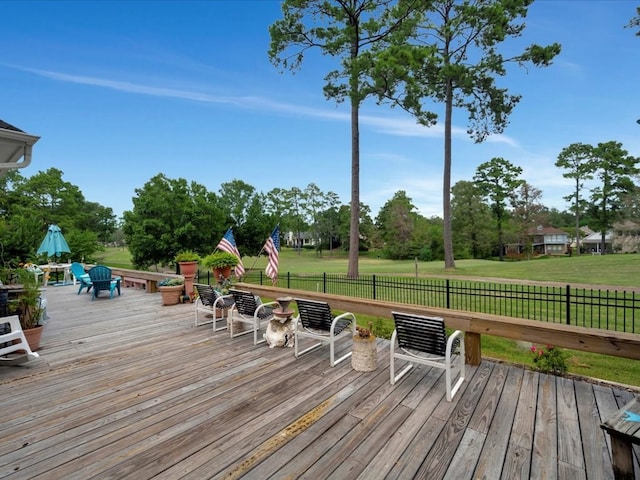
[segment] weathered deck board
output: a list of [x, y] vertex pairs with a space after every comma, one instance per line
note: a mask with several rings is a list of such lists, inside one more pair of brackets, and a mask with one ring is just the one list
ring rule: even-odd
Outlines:
[[193, 326], [193, 304], [162, 307], [159, 295], [123, 287], [121, 297], [92, 299], [71, 287], [48, 288], [50, 322], [44, 332], [40, 359], [21, 367], [0, 367], [0, 439], [0, 477], [13, 480], [50, 479], [234, 479], [308, 479], [506, 478], [612, 478], [609, 440], [599, 424], [636, 394], [620, 388], [546, 375], [484, 360], [479, 367], [467, 367], [467, 380], [452, 402], [445, 402], [443, 371], [420, 366], [394, 386], [389, 385], [389, 354], [387, 341], [378, 342], [378, 370], [368, 373], [354, 372], [348, 360], [331, 369], [326, 347], [295, 359], [292, 350], [253, 345], [251, 335], [230, 339], [225, 331], [213, 333], [211, 325]]

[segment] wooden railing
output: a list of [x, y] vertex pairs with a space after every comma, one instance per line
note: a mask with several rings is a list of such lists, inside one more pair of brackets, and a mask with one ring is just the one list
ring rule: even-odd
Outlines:
[[153, 293], [157, 292], [157, 282], [166, 278], [183, 278], [182, 276], [174, 274], [170, 274], [159, 272], [152, 272], [119, 268], [112, 268], [112, 274], [117, 275], [122, 277], [123, 285], [128, 287], [128, 282], [144, 284], [146, 293]]
[[545, 344], [586, 352], [602, 354], [640, 360], [640, 334], [634, 334], [508, 317], [437, 308], [344, 296], [250, 284], [238, 283], [237, 288], [248, 290], [266, 298], [276, 298], [285, 296], [314, 299], [328, 302], [333, 309], [391, 319], [391, 312], [395, 310], [426, 315], [444, 317], [447, 327], [464, 331], [465, 335], [466, 363], [477, 366], [481, 359], [481, 334], [489, 335], [522, 341]]

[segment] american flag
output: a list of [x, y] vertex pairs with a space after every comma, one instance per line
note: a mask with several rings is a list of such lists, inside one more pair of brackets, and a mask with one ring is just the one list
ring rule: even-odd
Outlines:
[[237, 277], [241, 277], [245, 272], [240, 253], [239, 252], [232, 232], [232, 228], [230, 226], [227, 231], [222, 238], [217, 246], [217, 248], [223, 251], [230, 253], [234, 255], [238, 258], [239, 262], [235, 269], [235, 273]]
[[267, 276], [271, 278], [273, 284], [277, 283], [279, 258], [280, 240], [280, 229], [278, 224], [274, 229], [271, 235], [266, 242], [264, 248], [268, 255], [268, 263], [265, 271]]

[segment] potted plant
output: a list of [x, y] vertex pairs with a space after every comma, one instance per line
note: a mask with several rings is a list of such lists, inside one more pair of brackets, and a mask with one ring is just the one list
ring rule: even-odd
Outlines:
[[204, 257], [202, 261], [203, 265], [212, 269], [216, 279], [225, 278], [229, 278], [232, 267], [238, 266], [239, 260], [235, 255], [228, 252], [218, 251]]
[[186, 250], [177, 254], [174, 259], [176, 263], [180, 264], [180, 271], [182, 275], [187, 276], [189, 275], [194, 276], [197, 270], [197, 265], [200, 260], [200, 255], [192, 250]]
[[234, 283], [232, 279], [229, 277], [220, 277], [216, 286], [212, 287], [221, 295], [229, 295], [229, 289], [233, 287]]
[[158, 281], [157, 286], [158, 290], [162, 295], [162, 305], [173, 305], [178, 304], [183, 293], [184, 289], [184, 278], [166, 278]]
[[356, 334], [353, 338], [352, 354], [351, 358], [352, 368], [357, 371], [365, 372], [374, 371], [377, 367], [377, 352], [376, 337], [374, 334], [373, 323], [369, 321], [368, 328], [356, 326]]
[[185, 277], [185, 292], [191, 297], [193, 294], [193, 282], [198, 270], [198, 263], [200, 259], [199, 254], [191, 250], [185, 250], [175, 255], [175, 261], [179, 264], [180, 272]]
[[13, 270], [9, 270], [10, 283], [12, 282], [21, 286], [17, 297], [8, 302], [8, 311], [9, 315], [18, 315], [20, 323], [32, 351], [39, 350], [42, 331], [44, 327], [45, 308], [46, 304], [44, 300], [38, 283], [36, 277], [32, 271], [24, 268], [20, 268]]

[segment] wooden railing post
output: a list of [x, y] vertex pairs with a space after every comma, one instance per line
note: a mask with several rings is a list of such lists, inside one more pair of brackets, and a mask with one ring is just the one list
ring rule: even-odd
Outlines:
[[480, 364], [481, 360], [481, 335], [478, 333], [470, 332], [466, 331], [465, 334], [465, 363], [467, 364], [476, 366]]

